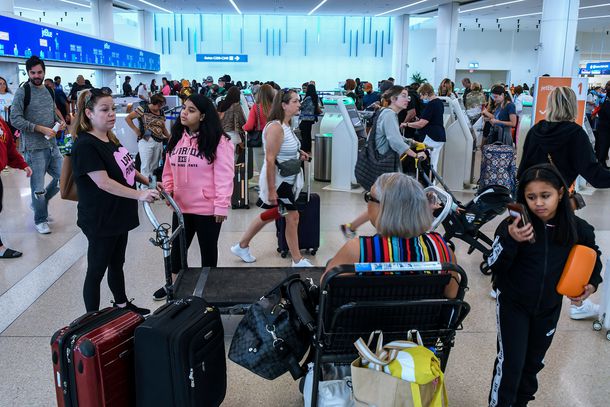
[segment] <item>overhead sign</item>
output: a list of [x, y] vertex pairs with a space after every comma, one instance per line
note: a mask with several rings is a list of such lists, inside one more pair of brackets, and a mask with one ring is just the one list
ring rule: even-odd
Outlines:
[[19, 19], [0, 15], [0, 57], [30, 58], [34, 54], [47, 61], [56, 61], [68, 63], [100, 66], [156, 72], [160, 70], [160, 55], [123, 45], [90, 37]]
[[248, 62], [248, 54], [196, 54], [196, 62], [222, 62], [237, 63], [241, 63]]
[[470, 63], [469, 64], [469, 69], [475, 69], [479, 68], [479, 63], [477, 62], [472, 62]]
[[586, 66], [586, 70], [610, 70], [610, 62], [599, 62], [595, 63], [587, 63]]
[[536, 92], [534, 102], [534, 124], [545, 119], [546, 115], [547, 103], [549, 94], [556, 88], [562, 86], [571, 87], [576, 94], [578, 109], [576, 122], [584, 126], [585, 112], [585, 107], [588, 88], [588, 78], [554, 77], [537, 77], [535, 88]]

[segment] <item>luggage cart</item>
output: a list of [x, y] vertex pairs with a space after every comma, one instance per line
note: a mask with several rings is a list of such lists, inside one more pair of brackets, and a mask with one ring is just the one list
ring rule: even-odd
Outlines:
[[[143, 204], [145, 212], [154, 229], [155, 236], [150, 238], [150, 242], [163, 250], [165, 274], [165, 287], [167, 291], [167, 301], [193, 296], [202, 297], [209, 303], [217, 307], [222, 314], [244, 314], [250, 306], [271, 289], [290, 275], [299, 274], [301, 278], [309, 278], [316, 282], [319, 282], [325, 267], [318, 267], [304, 268], [297, 271], [290, 267], [187, 267], [187, 258], [186, 239], [184, 233], [184, 217], [178, 205], [170, 195], [164, 191], [160, 194], [167, 200], [178, 218], [178, 226], [175, 231], [171, 232], [171, 225], [159, 222], [149, 202]], [[171, 249], [177, 238], [181, 248], [181, 267], [176, 279], [172, 282], [171, 261]]]
[[[470, 305], [463, 300], [468, 282], [466, 274], [457, 264], [434, 262], [406, 263], [369, 263], [337, 266], [325, 274], [320, 286], [320, 301], [318, 309], [317, 330], [314, 340], [315, 351], [313, 373], [312, 406], [317, 407], [319, 383], [322, 379], [322, 364], [350, 364], [358, 355], [353, 343], [360, 337], [365, 338], [373, 331], [383, 331], [385, 341], [404, 339], [409, 330], [415, 329], [420, 332], [425, 346], [433, 350], [441, 362], [441, 369], [445, 370], [451, 348], [454, 344], [456, 330], [461, 329], [463, 321], [470, 311]], [[459, 289], [455, 299], [445, 299], [444, 289], [453, 276], [445, 271], [454, 271], [460, 275]], [[361, 273], [356, 270], [384, 270], [378, 273], [374, 271]]]

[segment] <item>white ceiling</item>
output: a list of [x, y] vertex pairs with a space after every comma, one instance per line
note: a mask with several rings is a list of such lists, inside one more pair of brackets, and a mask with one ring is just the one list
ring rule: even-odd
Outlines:
[[[461, 27], [470, 30], [478, 29], [491, 30], [505, 29], [509, 30], [516, 29], [518, 24], [520, 30], [535, 30], [541, 14], [508, 19], [500, 19], [504, 17], [534, 13], [541, 13], [543, 0], [524, 0], [468, 12], [471, 9], [509, 2], [512, 0], [459, 0], [460, 8], [459, 20]], [[373, 16], [409, 4], [414, 4], [417, 0], [329, 0], [316, 11], [314, 15]], [[45, 16], [40, 12], [28, 11], [16, 8], [16, 12], [22, 11], [23, 17], [46, 21], [61, 18], [70, 21], [86, 23], [90, 18], [90, 9], [55, 0], [15, 0], [15, 6], [47, 11]], [[234, 0], [243, 14], [307, 15], [321, 0]], [[146, 0], [152, 3], [176, 13], [235, 14], [235, 10], [228, 0]], [[406, 14], [434, 17], [439, 4], [449, 3], [453, 0], [427, 0], [418, 4], [384, 15], [391, 16]], [[610, 0], [580, 0], [580, 7], [605, 5], [600, 7], [579, 10], [579, 17], [610, 16]], [[578, 30], [604, 32], [610, 29], [610, 17], [580, 20]], [[114, 0], [116, 12], [125, 12], [131, 10], [147, 10], [153, 12], [162, 12], [137, 0]], [[433, 18], [419, 25], [422, 28], [435, 28], [437, 20]], [[91, 4], [86, 0], [70, 0], [78, 3]], [[66, 11], [68, 16], [63, 15]]]

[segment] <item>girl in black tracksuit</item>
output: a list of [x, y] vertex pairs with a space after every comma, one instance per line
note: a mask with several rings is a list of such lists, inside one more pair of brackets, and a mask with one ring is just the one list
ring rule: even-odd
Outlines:
[[[497, 343], [498, 353], [494, 366], [494, 371], [489, 398], [489, 407], [512, 406], [525, 406], [533, 399], [538, 386], [536, 375], [544, 367], [543, 358], [552, 341], [560, 314], [563, 297], [555, 291], [571, 248], [576, 244], [584, 245], [595, 249], [598, 255], [593, 273], [581, 296], [571, 300], [584, 300], [595, 291], [601, 280], [600, 272], [602, 268], [593, 227], [575, 215], [570, 206], [565, 183], [556, 168], [548, 164], [540, 164], [527, 169], [521, 177], [517, 197], [518, 202], [526, 205], [532, 223], [518, 228], [518, 220], [505, 219], [498, 227], [492, 253], [488, 260], [493, 272], [493, 283], [497, 293]], [[528, 242], [535, 235], [535, 243]]]

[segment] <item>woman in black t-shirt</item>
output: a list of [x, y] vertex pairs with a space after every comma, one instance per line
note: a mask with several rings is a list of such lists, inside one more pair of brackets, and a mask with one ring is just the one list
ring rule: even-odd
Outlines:
[[128, 232], [139, 225], [137, 201], [152, 202], [160, 197], [157, 190], [135, 190], [135, 181], [148, 185], [148, 179], [135, 170], [135, 163], [127, 151], [112, 132], [116, 118], [114, 103], [112, 97], [98, 89], [92, 89], [84, 92], [79, 96], [77, 113], [72, 131], [75, 138], [72, 153], [73, 172], [79, 198], [77, 223], [88, 239], [87, 270], [83, 292], [87, 312], [98, 310], [100, 301], [100, 285], [107, 268], [108, 270], [108, 284], [114, 297], [114, 306], [129, 309], [146, 316], [151, 311], [136, 306], [127, 300], [123, 269], [128, 236]]
[[427, 146], [432, 147], [430, 154], [430, 161], [433, 167], [436, 168], [441, 152], [446, 140], [446, 135], [443, 122], [444, 108], [443, 102], [435, 96], [433, 87], [429, 84], [425, 83], [418, 88], [418, 92], [424, 105], [424, 109], [420, 119], [414, 122], [404, 123], [400, 126], [417, 129], [418, 141], [424, 142]]

